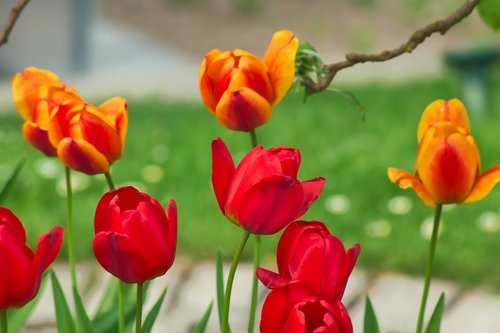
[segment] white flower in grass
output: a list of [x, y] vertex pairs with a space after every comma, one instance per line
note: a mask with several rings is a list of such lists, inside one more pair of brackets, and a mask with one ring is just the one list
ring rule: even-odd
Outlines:
[[411, 200], [404, 196], [397, 196], [389, 200], [387, 207], [389, 211], [393, 214], [398, 215], [404, 215], [408, 214], [411, 210], [412, 208], [412, 204]]
[[498, 214], [494, 212], [484, 212], [477, 218], [476, 223], [478, 227], [481, 231], [489, 233], [493, 233], [497, 231], [500, 227], [500, 218]]
[[163, 168], [157, 165], [146, 165], [142, 170], [142, 179], [147, 182], [150, 183], [157, 183], [161, 181], [164, 177], [164, 173]]
[[[420, 228], [420, 232], [423, 238], [429, 240], [431, 239], [432, 235], [433, 228], [434, 222], [434, 216], [430, 216], [423, 221]], [[440, 224], [438, 230], [438, 235], [437, 233], [438, 238], [442, 235], [443, 229], [443, 220], [441, 217]]]
[[[82, 192], [89, 187], [90, 183], [90, 177], [81, 173], [71, 172], [71, 185], [72, 193]], [[61, 196], [65, 197], [67, 193], [66, 177], [63, 177], [58, 179], [56, 183], [56, 192]]]
[[351, 204], [349, 198], [344, 195], [330, 195], [332, 196], [327, 197], [325, 201], [325, 207], [329, 212], [333, 214], [338, 215], [344, 214], [348, 212], [351, 206]]
[[61, 173], [62, 167], [58, 160], [50, 158], [39, 158], [34, 164], [34, 168], [36, 173], [43, 178], [48, 179], [53, 179], [58, 177]]
[[385, 219], [380, 219], [382, 220], [378, 220], [370, 222], [365, 225], [365, 232], [366, 232], [368, 236], [375, 238], [384, 238], [390, 235], [392, 229], [391, 225], [389, 221]]

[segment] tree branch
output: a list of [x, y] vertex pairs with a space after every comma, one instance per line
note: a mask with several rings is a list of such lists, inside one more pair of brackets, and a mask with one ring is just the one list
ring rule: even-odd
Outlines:
[[16, 22], [23, 10], [29, 2], [31, 0], [19, 0], [17, 4], [12, 7], [10, 14], [1, 32], [0, 37], [0, 48], [4, 43], [5, 45], [8, 41], [9, 36]]
[[326, 71], [325, 75], [320, 78], [318, 82], [314, 82], [305, 78], [301, 78], [301, 84], [305, 86], [309, 94], [317, 93], [326, 89], [330, 84], [333, 79], [340, 70], [351, 67], [357, 64], [367, 62], [383, 62], [394, 58], [406, 53], [410, 53], [428, 37], [438, 31], [442, 36], [452, 27], [470, 14], [479, 2], [479, 0], [467, 0], [459, 9], [446, 18], [432, 23], [414, 32], [406, 42], [394, 49], [390, 50], [386, 50], [376, 54], [367, 54], [349, 53], [345, 55], [345, 60], [335, 63], [329, 64], [324, 66]]

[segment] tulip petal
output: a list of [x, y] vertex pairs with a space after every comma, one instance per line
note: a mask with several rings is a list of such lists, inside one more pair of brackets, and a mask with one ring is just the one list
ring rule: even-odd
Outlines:
[[264, 285], [265, 286], [270, 289], [274, 289], [282, 286], [290, 282], [290, 280], [285, 278], [278, 274], [269, 270], [259, 267], [256, 270], [256, 274], [258, 278]]
[[299, 168], [301, 161], [301, 157], [299, 149], [296, 149], [283, 146], [283, 147], [272, 148], [268, 151], [277, 157], [281, 165], [281, 172], [286, 175], [295, 178], [297, 178]]
[[345, 258], [345, 262], [340, 273], [338, 277], [338, 282], [336, 286], [335, 293], [332, 298], [336, 300], [341, 300], [344, 294], [348, 279], [356, 263], [358, 257], [361, 251], [361, 248], [359, 244], [355, 244], [354, 246], [347, 250], [346, 256]]
[[215, 99], [215, 90], [214, 83], [211, 78], [207, 74], [207, 69], [211, 64], [215, 58], [221, 54], [221, 50], [215, 49], [206, 54], [205, 58], [202, 63], [200, 67], [199, 78], [199, 86], [201, 95], [204, 102], [211, 113], [215, 112], [215, 108], [217, 103]]
[[69, 138], [65, 138], [59, 143], [57, 152], [60, 160], [68, 167], [81, 172], [91, 175], [108, 172], [110, 164], [109, 163], [105, 156], [94, 147], [84, 140], [74, 140]]
[[462, 128], [469, 132], [470, 132], [470, 125], [468, 116], [465, 107], [459, 99], [452, 99], [448, 101], [442, 100], [437, 100], [427, 106], [422, 115], [418, 126], [417, 137], [419, 143], [429, 127], [438, 122], [450, 122], [453, 126]]
[[[118, 189], [106, 192], [101, 198], [98, 203], [96, 210], [94, 221], [94, 230], [95, 234], [107, 230], [111, 230], [118, 231], [113, 228], [113, 220], [119, 219], [120, 212], [118, 207], [116, 205], [110, 206], [110, 203], [115, 197], [117, 195]], [[119, 188], [122, 190], [123, 192], [123, 188]]]
[[500, 183], [500, 165], [491, 168], [484, 172], [479, 178], [472, 189], [468, 196], [462, 203], [468, 203], [477, 201], [482, 199], [488, 195], [492, 190], [499, 181]]
[[232, 75], [231, 82], [228, 88], [230, 90], [237, 90], [244, 86], [249, 88], [257, 93], [264, 98], [271, 104], [275, 101], [274, 95], [274, 91], [267, 73], [267, 67], [260, 59], [253, 55], [249, 54], [240, 57], [238, 63], [238, 71], [234, 71]]
[[25, 122], [22, 128], [23, 135], [26, 140], [30, 145], [39, 150], [47, 156], [57, 156], [57, 151], [55, 147], [51, 143], [49, 140], [48, 133], [46, 130], [43, 130], [34, 123], [30, 122]]
[[311, 180], [305, 181], [301, 183], [304, 193], [304, 201], [301, 209], [296, 218], [298, 218], [304, 214], [309, 208], [317, 199], [321, 193], [323, 189], [326, 182], [326, 179], [322, 177], [318, 177]]
[[3, 226], [7, 228], [12, 236], [15, 238], [18, 243], [22, 244], [26, 244], [26, 233], [24, 228], [21, 222], [17, 216], [9, 209], [5, 207], [0, 207], [0, 226]]
[[256, 234], [273, 234], [277, 232], [293, 221], [296, 217], [303, 203], [303, 192], [301, 184], [294, 178], [283, 175], [277, 175], [263, 180], [250, 188], [245, 194], [239, 204], [236, 211], [237, 215], [236, 218], [242, 228]]
[[275, 98], [272, 104], [275, 105], [281, 100], [292, 85], [295, 73], [295, 57], [298, 47], [298, 40], [291, 31], [283, 30], [275, 33], [272, 39], [264, 57], [264, 61], [268, 67], [268, 74], [275, 93]]
[[250, 131], [266, 123], [271, 116], [272, 111], [271, 106], [267, 100], [254, 91], [245, 87], [243, 87], [235, 91], [225, 91], [215, 109], [215, 115], [218, 121], [226, 128], [239, 131]]
[[390, 167], [388, 170], [388, 176], [391, 182], [397, 183], [400, 188], [404, 189], [413, 188], [416, 193], [426, 206], [431, 207], [435, 207], [436, 203], [429, 193], [425, 188], [419, 179], [406, 171], [399, 169]]
[[177, 206], [175, 200], [171, 199], [167, 207], [166, 212], [168, 219], [168, 238], [167, 242], [169, 250], [170, 259], [167, 264], [167, 270], [171, 267], [174, 261], [176, 252], [177, 244], [178, 225], [177, 224]]
[[99, 111], [105, 116], [112, 126], [119, 134], [123, 148], [125, 142], [128, 123], [128, 115], [127, 111], [128, 105], [126, 99], [117, 96], [110, 99], [105, 102], [98, 107]]
[[212, 147], [212, 183], [217, 200], [217, 201], [221, 210], [225, 215], [225, 202], [231, 180], [235, 171], [235, 166], [231, 155], [225, 143], [219, 138], [212, 142], [211, 149]]
[[149, 263], [147, 259], [142, 254], [141, 249], [137, 249], [135, 245], [130, 240], [128, 236], [110, 231], [105, 231], [97, 234], [94, 239], [93, 244], [94, 253], [99, 263], [105, 270], [127, 283], [140, 283], [144, 282], [151, 277]]

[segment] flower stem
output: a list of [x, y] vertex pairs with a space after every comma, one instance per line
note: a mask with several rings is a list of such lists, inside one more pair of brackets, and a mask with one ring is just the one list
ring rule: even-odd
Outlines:
[[[250, 307], [248, 327], [247, 332], [249, 333], [253, 333], [254, 329], [255, 321], [255, 315], [257, 303], [258, 281], [256, 273], [255, 275], [256, 270], [260, 265], [260, 253], [261, 235], [255, 235], [254, 248], [254, 256], [253, 261], [254, 265], [253, 270], [252, 286], [251, 295], [251, 303]], [[258, 143], [257, 142], [257, 138], [256, 133], [254, 128], [250, 133], [252, 147], [256, 147]]]
[[7, 314], [7, 310], [2, 310], [4, 311], [0, 311], [0, 332], [3, 333], [8, 333], [8, 327]]
[[438, 204], [435, 211], [433, 228], [428, 257], [426, 274], [424, 286], [421, 303], [418, 319], [416, 333], [421, 333], [422, 331], [425, 311], [428, 294], [431, 281], [432, 277], [433, 265], [434, 257], [437, 243], [437, 239], [439, 230], [439, 226], [442, 208], [442, 204]]
[[230, 269], [227, 282], [226, 287], [224, 302], [224, 307], [222, 325], [222, 333], [229, 333], [229, 315], [230, 303], [232, 287], [237, 266], [242, 253], [248, 239], [251, 233], [245, 230], [241, 239], [239, 246], [234, 255]]
[[66, 228], [67, 232], [68, 250], [68, 257], [70, 266], [70, 270], [72, 285], [77, 290], [77, 283], [75, 262], [74, 245], [74, 238], [72, 218], [72, 190], [70, 169], [67, 166], [65, 169], [66, 182], [67, 204], [67, 224]]
[[107, 172], [103, 175], [105, 175], [107, 183], [108, 183], [108, 186], [110, 190], [114, 190], [115, 188], [115, 186], [110, 173], [108, 172]]
[[137, 299], [136, 318], [136, 322], [135, 333], [140, 333], [141, 331], [142, 318], [143, 298], [143, 283], [137, 283]]
[[249, 317], [248, 328], [247, 333], [253, 333], [254, 329], [255, 321], [255, 315], [257, 303], [258, 279], [257, 280], [256, 270], [258, 266], [259, 268], [260, 262], [260, 253], [261, 235], [255, 235], [254, 250], [254, 266], [253, 273], [252, 288], [251, 303]]
[[124, 333], [125, 331], [125, 320], [124, 299], [124, 282], [118, 279], [117, 278], [118, 288], [118, 300], [119, 316], [118, 321], [119, 319], [119, 333]]

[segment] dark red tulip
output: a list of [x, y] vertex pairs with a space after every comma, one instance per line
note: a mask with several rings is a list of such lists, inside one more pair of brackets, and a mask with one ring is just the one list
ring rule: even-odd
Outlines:
[[131, 186], [126, 186], [107, 192], [101, 199], [97, 206], [94, 226], [96, 235], [93, 242], [94, 253], [101, 266], [110, 273], [125, 282], [130, 283], [141, 283], [162, 275], [172, 266], [175, 256], [177, 236], [177, 208], [174, 200], [172, 199], [165, 211], [157, 200]]
[[312, 203], [317, 199], [323, 188], [326, 179], [320, 177], [302, 182], [297, 179], [301, 159], [299, 150], [287, 147], [281, 147], [266, 149], [258, 145], [247, 154], [236, 168], [227, 146], [220, 138], [212, 142], [212, 182], [218, 203], [223, 213], [229, 220], [254, 234], [274, 234], [305, 213]]
[[33, 252], [26, 244], [26, 235], [24, 227], [18, 218], [8, 209], [0, 206], [0, 310], [5, 310], [12, 307], [21, 307], [34, 298], [39, 291], [42, 275], [58, 255], [63, 239], [64, 228], [58, 226], [54, 227], [51, 231], [43, 235], [39, 239], [36, 252]]

